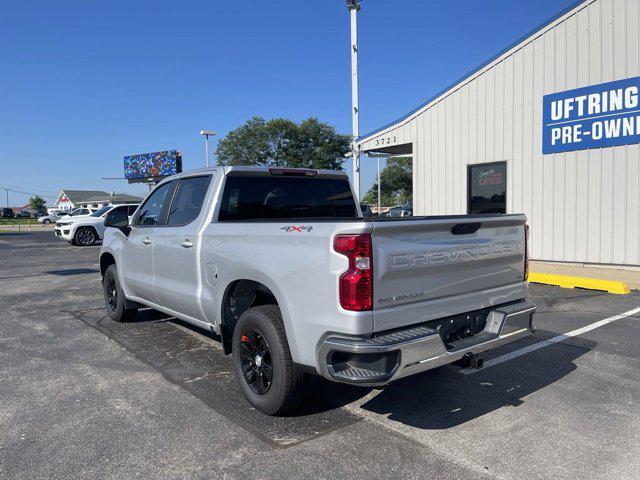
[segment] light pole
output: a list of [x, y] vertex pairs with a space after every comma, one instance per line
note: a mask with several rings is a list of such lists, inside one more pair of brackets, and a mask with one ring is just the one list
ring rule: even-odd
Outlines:
[[359, 134], [359, 112], [358, 67], [358, 47], [357, 24], [357, 13], [361, 8], [359, 0], [346, 0], [347, 6], [350, 13], [351, 35], [351, 60], [352, 82], [352, 147], [353, 169], [353, 182], [354, 192], [359, 201], [360, 198], [360, 180], [359, 149], [356, 144]]
[[205, 137], [205, 145], [206, 167], [209, 167], [209, 136], [215, 136], [216, 132], [206, 130], [202, 130], [201, 129], [200, 134]]
[[4, 189], [6, 193], [6, 206], [9, 207], [9, 190], [6, 188], [4, 188]]

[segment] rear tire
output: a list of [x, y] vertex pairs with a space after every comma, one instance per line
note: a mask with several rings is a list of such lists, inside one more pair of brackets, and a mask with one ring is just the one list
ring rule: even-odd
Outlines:
[[97, 235], [96, 231], [92, 228], [88, 227], [84, 227], [79, 229], [74, 236], [74, 240], [76, 245], [83, 246], [90, 246], [94, 245], [97, 239]]
[[233, 363], [236, 379], [245, 397], [256, 409], [266, 414], [275, 415], [283, 413], [297, 406], [303, 399], [304, 373], [292, 360], [279, 308], [275, 305], [261, 305], [247, 310], [240, 317], [234, 330], [233, 339]]
[[45, 219], [43, 222], [44, 225], [48, 225], [52, 222], [48, 219]]
[[112, 264], [107, 269], [103, 278], [103, 289], [106, 309], [109, 317], [116, 322], [124, 322], [133, 320], [137, 314], [138, 308], [125, 308], [125, 297], [119, 282], [116, 264]]

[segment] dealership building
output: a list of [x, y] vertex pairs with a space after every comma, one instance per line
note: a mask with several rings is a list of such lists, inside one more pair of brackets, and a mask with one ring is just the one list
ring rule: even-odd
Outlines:
[[400, 119], [357, 140], [363, 153], [413, 156], [413, 215], [437, 215], [502, 212], [526, 214], [531, 228], [530, 249], [532, 260], [640, 267], [640, 112], [639, 99], [640, 77], [640, 0], [585, 0], [575, 4]]

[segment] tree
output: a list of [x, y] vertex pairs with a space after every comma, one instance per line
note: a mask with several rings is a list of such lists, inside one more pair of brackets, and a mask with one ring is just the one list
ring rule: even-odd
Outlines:
[[31, 196], [29, 199], [29, 205], [32, 209], [36, 210], [40, 210], [44, 208], [46, 204], [46, 200], [40, 196], [38, 195], [34, 195], [36, 196]]
[[350, 149], [350, 136], [337, 133], [334, 127], [319, 121], [317, 118], [310, 118], [298, 124], [288, 119], [273, 119], [268, 121], [260, 117], [253, 117], [243, 125], [228, 133], [218, 144], [216, 151], [217, 160], [219, 165], [252, 165], [274, 167], [288, 167], [341, 170], [345, 155]]
[[[388, 160], [385, 167], [381, 172], [381, 206], [394, 206], [406, 203], [412, 198], [412, 159], [407, 157], [393, 157]], [[364, 203], [372, 205], [377, 205], [377, 201], [378, 179], [365, 195], [363, 199]]]

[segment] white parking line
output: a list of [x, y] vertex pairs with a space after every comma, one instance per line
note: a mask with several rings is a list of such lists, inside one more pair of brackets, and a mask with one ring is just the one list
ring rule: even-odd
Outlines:
[[526, 354], [563, 341], [570, 338], [578, 336], [613, 322], [633, 315], [640, 312], [640, 307], [632, 310], [610, 317], [604, 319], [583, 327], [538, 343], [533, 344], [514, 351], [485, 361], [482, 369], [466, 369], [459, 371], [466, 375], [472, 374]]

